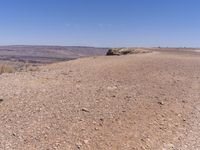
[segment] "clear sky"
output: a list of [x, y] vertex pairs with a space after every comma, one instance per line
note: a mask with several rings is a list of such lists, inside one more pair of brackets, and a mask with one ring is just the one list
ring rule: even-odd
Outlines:
[[0, 45], [30, 44], [45, 45], [78, 45], [107, 47], [108, 46], [163, 46], [176, 47], [181, 46], [200, 47], [200, 0], [0, 0]]

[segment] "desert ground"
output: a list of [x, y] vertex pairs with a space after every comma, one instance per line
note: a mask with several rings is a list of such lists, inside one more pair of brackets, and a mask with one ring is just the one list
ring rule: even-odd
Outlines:
[[200, 52], [196, 49], [167, 49], [151, 48], [152, 53], [137, 54], [118, 56], [95, 56], [41, 66], [37, 71], [26, 71], [0, 75], [0, 149], [3, 150], [109, 150], [200, 150]]

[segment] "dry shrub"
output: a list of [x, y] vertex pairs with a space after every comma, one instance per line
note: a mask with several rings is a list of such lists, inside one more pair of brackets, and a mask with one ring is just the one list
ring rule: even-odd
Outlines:
[[14, 67], [4, 64], [0, 64], [0, 74], [7, 73], [11, 73], [15, 72], [15, 71]]

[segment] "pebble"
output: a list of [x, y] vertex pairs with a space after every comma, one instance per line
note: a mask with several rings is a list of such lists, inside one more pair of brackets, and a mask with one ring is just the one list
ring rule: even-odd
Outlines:
[[80, 109], [84, 112], [91, 112], [86, 108], [85, 108]]
[[79, 142], [77, 143], [76, 144], [77, 148], [80, 149], [82, 145], [83, 144]]
[[89, 142], [89, 140], [84, 140], [84, 142], [83, 140], [84, 144], [88, 144]]
[[158, 104], [163, 105], [164, 105], [164, 102], [160, 101], [159, 100]]

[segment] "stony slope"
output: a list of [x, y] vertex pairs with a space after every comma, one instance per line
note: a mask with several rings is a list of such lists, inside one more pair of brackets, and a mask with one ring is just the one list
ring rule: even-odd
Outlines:
[[87, 150], [132, 150], [143, 149], [162, 150], [179, 149], [184, 150], [193, 149], [195, 150], [200, 149], [200, 124], [200, 104], [199, 100], [200, 96], [200, 57], [195, 53], [181, 53], [159, 52], [152, 53], [122, 56], [98, 57], [85, 58], [67, 62], [54, 64], [42, 67], [39, 72], [29, 72], [10, 74], [4, 74], [0, 76], [0, 83], [1, 87], [0, 94], [0, 149], [5, 150], [58, 150], [74, 150], [78, 149]]

